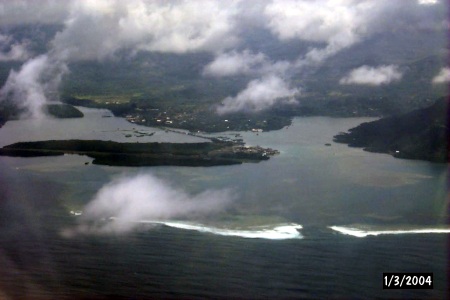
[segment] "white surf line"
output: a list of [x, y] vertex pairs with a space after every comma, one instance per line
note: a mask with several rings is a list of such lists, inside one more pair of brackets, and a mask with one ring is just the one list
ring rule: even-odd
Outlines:
[[424, 233], [433, 234], [450, 234], [450, 229], [440, 228], [433, 228], [415, 229], [401, 230], [403, 229], [397, 230], [364, 230], [356, 228], [351, 227], [337, 226], [329, 226], [330, 229], [337, 231], [343, 234], [362, 238], [370, 235], [375, 236], [381, 235], [404, 234], [426, 234]]
[[[251, 230], [226, 229], [226, 228], [211, 227], [199, 224], [184, 222], [163, 221], [151, 220], [141, 220], [139, 221], [134, 221], [135, 223], [154, 224], [159, 224], [178, 229], [189, 230], [225, 236], [236, 236], [246, 238], [256, 238], [276, 240], [291, 239], [302, 239], [303, 237], [299, 230], [303, 228], [301, 224], [291, 223], [266, 225], [255, 227]], [[71, 210], [69, 214], [76, 216], [82, 215], [83, 211], [75, 211]], [[107, 219], [103, 219], [113, 221], [117, 219], [116, 217], [110, 217]]]
[[252, 230], [242, 230], [211, 227], [198, 224], [185, 223], [181, 222], [161, 221], [149, 221], [143, 220], [138, 222], [140, 223], [161, 224], [169, 227], [206, 233], [208, 233], [225, 236], [236, 236], [246, 238], [256, 238], [277, 240], [290, 239], [300, 239], [304, 237], [298, 231], [303, 228], [301, 225], [295, 223], [285, 224], [279, 224], [268, 226], [260, 226]]
[[[255, 227], [251, 230], [243, 230], [222, 228], [205, 226], [205, 225], [183, 222], [142, 220], [135, 223], [159, 224], [174, 228], [189, 230], [225, 236], [236, 236], [246, 238], [256, 238], [277, 240], [290, 239], [302, 239], [303, 237], [299, 230], [303, 228], [302, 225], [294, 223], [268, 225]], [[401, 234], [450, 234], [450, 228], [434, 228], [387, 230], [364, 230], [353, 227], [339, 226], [329, 226], [327, 227], [342, 234], [362, 238], [369, 236]], [[76, 216], [82, 215], [82, 211], [75, 211], [71, 210], [69, 214]], [[110, 217], [109, 220], [115, 220], [117, 217]]]

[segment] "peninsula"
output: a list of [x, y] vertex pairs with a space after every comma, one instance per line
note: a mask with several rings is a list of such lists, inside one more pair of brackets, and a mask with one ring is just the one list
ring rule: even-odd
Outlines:
[[211, 166], [241, 164], [245, 162], [258, 162], [264, 160], [268, 160], [270, 156], [276, 155], [279, 151], [268, 148], [244, 146], [240, 143], [212, 139], [212, 142], [194, 143], [121, 143], [109, 141], [91, 140], [54, 140], [31, 142], [22, 142], [11, 144], [0, 149], [0, 155], [7, 156], [32, 157], [41, 156], [54, 156], [68, 154], [74, 154], [85, 155], [94, 159], [93, 164], [116, 166], [161, 166], [165, 165], [182, 166]]
[[449, 153], [448, 142], [450, 137], [447, 117], [448, 115], [448, 100], [444, 98], [439, 100], [434, 104], [429, 107], [416, 110], [406, 114], [385, 118], [371, 122], [362, 124], [354, 128], [350, 129], [348, 133], [340, 133], [334, 137], [334, 142], [345, 143], [352, 147], [361, 147], [370, 152], [387, 153], [399, 158], [425, 160], [444, 163], [449, 162]]

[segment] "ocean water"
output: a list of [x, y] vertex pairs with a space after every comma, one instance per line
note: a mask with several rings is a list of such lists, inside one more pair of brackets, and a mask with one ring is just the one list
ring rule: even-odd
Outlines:
[[[448, 298], [448, 240], [450, 229], [447, 225], [447, 166], [427, 162], [395, 159], [387, 155], [369, 153], [332, 142], [332, 136], [370, 119], [358, 118], [346, 119], [314, 117], [295, 119], [292, 126], [278, 131], [259, 133], [241, 133], [247, 144], [279, 149], [281, 153], [267, 161], [234, 166], [189, 168], [185, 167], [125, 168], [92, 165], [89, 158], [73, 155], [49, 158], [22, 158], [0, 157], [0, 299], [84, 299], [215, 298]], [[31, 121], [8, 122], [0, 131], [2, 146], [19, 140], [62, 138], [97, 138], [124, 141], [198, 141], [198, 138], [151, 128], [141, 128], [117, 118], [102, 118], [108, 112], [99, 110], [85, 110], [86, 118], [81, 125], [72, 120], [42, 120], [38, 126]], [[79, 232], [90, 205], [97, 200], [100, 190], [117, 186], [120, 180], [134, 184], [135, 178], [149, 177], [159, 179], [166, 188], [147, 186], [127, 190], [125, 205], [132, 205], [136, 199], [164, 206], [165, 217], [147, 210], [131, 218], [127, 215], [112, 215], [107, 219], [98, 219], [99, 224], [132, 224], [126, 232]], [[228, 190], [232, 196], [223, 208], [206, 215], [175, 213], [173, 199], [180, 196], [183, 201], [193, 201], [207, 191]], [[434, 286], [433, 290], [382, 290], [382, 272], [434, 272]], [[212, 135], [234, 137], [236, 133], [230, 132]], [[156, 134], [142, 136], [142, 131]]]

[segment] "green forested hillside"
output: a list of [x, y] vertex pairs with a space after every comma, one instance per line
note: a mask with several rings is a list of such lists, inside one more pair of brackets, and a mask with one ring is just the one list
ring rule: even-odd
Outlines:
[[353, 147], [363, 147], [366, 151], [388, 153], [400, 158], [417, 159], [439, 162], [449, 162], [449, 154], [448, 143], [449, 139], [448, 112], [448, 103], [447, 99], [441, 99], [433, 105], [423, 109], [416, 110], [406, 114], [385, 118], [369, 123], [364, 123], [355, 128], [350, 129], [348, 133], [341, 133], [335, 137], [335, 142], [346, 143]]

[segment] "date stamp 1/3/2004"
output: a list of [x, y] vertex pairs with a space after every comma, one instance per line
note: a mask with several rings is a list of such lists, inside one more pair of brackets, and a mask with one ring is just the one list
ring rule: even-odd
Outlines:
[[383, 273], [383, 289], [433, 289], [433, 273]]

